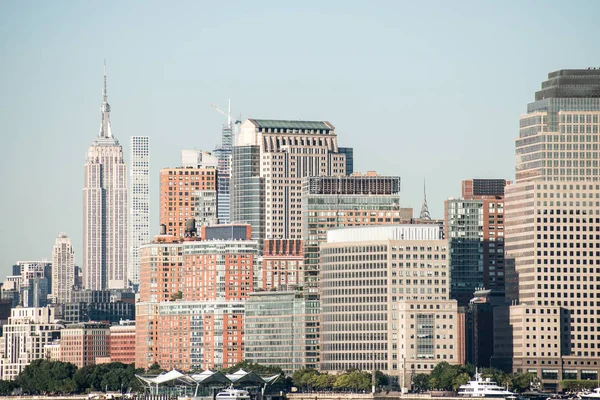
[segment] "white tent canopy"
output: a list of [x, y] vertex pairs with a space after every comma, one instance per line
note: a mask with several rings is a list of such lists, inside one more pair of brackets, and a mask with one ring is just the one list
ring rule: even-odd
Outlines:
[[198, 374], [186, 375], [174, 369], [168, 372], [164, 372], [157, 376], [147, 376], [135, 375], [142, 384], [147, 387], [153, 392], [158, 393], [158, 387], [169, 382], [178, 381], [188, 385], [196, 385], [196, 392], [199, 385], [205, 385], [213, 383], [236, 384], [257, 384], [265, 387], [273, 383], [278, 379], [280, 375], [275, 375], [268, 377], [261, 377], [257, 374], [253, 372], [248, 372], [241, 369], [232, 374], [224, 374], [207, 370]]

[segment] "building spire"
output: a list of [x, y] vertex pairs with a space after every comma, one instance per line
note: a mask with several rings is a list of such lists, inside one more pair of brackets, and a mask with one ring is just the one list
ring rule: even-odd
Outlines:
[[103, 102], [106, 103], [107, 103], [107, 82], [106, 63], [106, 59], [104, 59], [104, 78], [103, 97]]
[[430, 211], [429, 213], [426, 195], [426, 187], [425, 178], [424, 180], [424, 199], [420, 214], [420, 219], [429, 220], [431, 220]]
[[110, 111], [111, 109], [107, 99], [107, 81], [106, 64], [106, 60], [104, 60], [104, 75], [103, 98], [103, 102], [101, 106], [101, 123], [99, 135], [100, 138], [113, 138], [112, 134], [110, 120]]

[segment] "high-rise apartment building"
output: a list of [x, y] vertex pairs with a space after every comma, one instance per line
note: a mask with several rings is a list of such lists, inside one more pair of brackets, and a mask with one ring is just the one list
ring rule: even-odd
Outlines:
[[555, 390], [562, 379], [598, 379], [598, 364], [600, 360], [600, 337], [597, 326], [600, 321], [600, 255], [599, 247], [600, 213], [599, 135], [600, 125], [600, 69], [560, 70], [549, 74], [540, 91], [536, 92], [535, 101], [527, 105], [527, 114], [521, 116], [519, 136], [516, 140], [516, 183], [506, 188], [505, 209], [505, 227], [506, 257], [514, 262], [517, 277], [518, 299], [513, 299], [509, 317], [510, 335], [513, 339], [512, 354], [512, 370], [519, 372], [535, 372], [542, 380], [544, 389]]
[[130, 139], [130, 165], [129, 198], [129, 225], [128, 229], [129, 239], [128, 267], [127, 271], [129, 284], [136, 288], [139, 284], [140, 260], [140, 246], [149, 242], [150, 238], [149, 223], [149, 138], [146, 136], [132, 136]]
[[[257, 163], [254, 170], [245, 172], [255, 178], [263, 178], [259, 182], [264, 185], [264, 190], [253, 194], [257, 197], [264, 192], [264, 236], [260, 236], [258, 240], [270, 239], [301, 239], [301, 199], [303, 178], [311, 176], [342, 176], [346, 174], [346, 153], [339, 152], [334, 125], [324, 121], [292, 121], [248, 119], [241, 126], [236, 145], [242, 147], [249, 153], [244, 160], [240, 159], [234, 147], [232, 171], [232, 212], [238, 218], [244, 218], [246, 213], [256, 216], [261, 214], [260, 210], [244, 210], [240, 216], [235, 209], [241, 199], [250, 193], [238, 193], [246, 189], [239, 184], [247, 185], [251, 182], [240, 182], [242, 165], [241, 161]], [[262, 235], [261, 225], [253, 226], [253, 231], [260, 230], [256, 233]], [[258, 184], [248, 188], [253, 191], [260, 190]], [[248, 219], [247, 223], [257, 223]]]
[[52, 254], [52, 294], [55, 303], [62, 304], [70, 301], [70, 297], [75, 285], [75, 267], [74, 252], [70, 238], [65, 234], [61, 233], [56, 240]]
[[122, 147], [112, 133], [110, 118], [111, 108], [107, 101], [106, 78], [106, 67], [104, 77], [103, 101], [101, 108], [101, 121], [99, 134], [88, 150], [84, 173], [83, 208], [83, 284], [86, 289], [96, 290], [125, 288], [128, 284], [127, 279], [127, 176]]
[[[168, 369], [175, 368], [187, 370], [230, 367], [243, 359], [243, 334], [244, 302], [254, 288], [254, 273], [258, 251], [258, 242], [245, 237], [210, 239], [188, 238], [181, 240], [166, 235], [156, 237], [154, 243], [142, 246], [142, 280], [140, 288], [140, 302], [136, 304], [136, 365], [148, 366], [155, 362]], [[238, 232], [231, 226], [216, 226], [214, 234], [229, 228], [232, 233]], [[214, 230], [207, 228], [203, 231], [209, 233]]]
[[431, 372], [437, 363], [444, 361], [454, 365], [462, 362], [459, 356], [459, 324], [456, 300], [449, 300], [448, 242], [436, 224], [422, 225], [407, 224], [401, 225], [357, 227], [329, 230], [326, 244], [321, 244], [321, 370], [338, 372], [354, 369], [369, 371], [378, 370], [397, 378], [402, 387], [408, 386], [413, 375]]
[[208, 194], [200, 192], [210, 191], [216, 194], [216, 186], [217, 170], [213, 167], [180, 167], [178, 168], [169, 168], [161, 169], [160, 174], [160, 224], [166, 225], [166, 234], [181, 237], [185, 237], [185, 224], [188, 219], [194, 219], [198, 216], [196, 208], [198, 204], [199, 198], [205, 198]]
[[446, 236], [449, 240], [450, 250], [451, 298], [458, 300], [460, 306], [466, 306], [472, 298], [475, 291], [483, 288], [499, 291], [504, 291], [505, 282], [504, 249], [504, 189], [510, 182], [503, 179], [474, 179], [462, 181], [462, 198], [451, 198], [445, 201], [445, 222]]
[[44, 347], [59, 337], [59, 332], [62, 326], [55, 322], [54, 308], [49, 306], [38, 308], [24, 308], [20, 307], [12, 309], [8, 324], [3, 327], [3, 334], [0, 338], [0, 380], [14, 380], [25, 367], [35, 360], [46, 358]]

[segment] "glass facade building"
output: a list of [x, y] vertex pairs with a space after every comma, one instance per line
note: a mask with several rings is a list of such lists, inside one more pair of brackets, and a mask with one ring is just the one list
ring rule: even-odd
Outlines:
[[286, 374], [290, 375], [294, 372], [305, 367], [306, 363], [304, 347], [306, 338], [304, 334], [305, 320], [305, 301], [301, 292], [257, 292], [250, 295], [245, 308], [246, 313], [244, 327], [245, 343], [244, 360], [255, 363], [280, 367]]
[[248, 146], [237, 146], [233, 148], [232, 155], [231, 198], [230, 196], [231, 207], [230, 220], [234, 223], [246, 223], [251, 225], [252, 229], [252, 240], [258, 240], [261, 248], [264, 237], [265, 226], [264, 209], [264, 179], [260, 175], [260, 146], [250, 145]]

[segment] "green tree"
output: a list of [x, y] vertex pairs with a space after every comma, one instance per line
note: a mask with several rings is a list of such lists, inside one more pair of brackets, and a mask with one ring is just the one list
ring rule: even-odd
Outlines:
[[221, 372], [229, 374], [237, 371], [241, 369], [248, 372], [254, 372], [261, 376], [270, 376], [278, 374], [284, 375], [283, 371], [280, 367], [276, 366], [264, 365], [256, 363], [252, 363], [247, 361], [242, 361], [231, 367], [222, 370]]
[[389, 377], [382, 372], [380, 371], [376, 371], [376, 381], [378, 386], [385, 386], [389, 385]]
[[519, 373], [510, 375], [509, 380], [509, 387], [513, 392], [521, 393], [529, 390], [531, 386], [539, 381], [536, 374], [530, 373]]
[[313, 369], [309, 369], [305, 368], [306, 369], [301, 369], [294, 372], [292, 376], [292, 381], [293, 385], [301, 390], [306, 390], [306, 389], [310, 390], [316, 385], [317, 381], [317, 377], [320, 375], [319, 372]]
[[315, 379], [315, 383], [314, 387], [319, 390], [330, 390], [334, 388], [334, 385], [336, 380], [336, 376], [331, 374], [323, 373], [318, 375]]
[[77, 368], [75, 365], [58, 361], [50, 361], [42, 359], [32, 361], [19, 375], [16, 381], [17, 386], [22, 388], [23, 392], [29, 394], [69, 394], [75, 392], [76, 386], [73, 377]]
[[424, 392], [430, 389], [429, 382], [430, 377], [426, 374], [417, 374], [412, 377], [411, 383], [412, 389], [413, 390], [419, 393]]
[[360, 391], [366, 391], [371, 389], [371, 373], [363, 371], [354, 370], [337, 376], [334, 386], [335, 389], [345, 390]]
[[15, 386], [14, 382], [6, 380], [0, 380], [0, 396], [10, 396], [15, 388]]
[[593, 389], [597, 387], [597, 382], [594, 380], [563, 380], [560, 382], [564, 391], [569, 392], [579, 392], [585, 390], [589, 390]]
[[465, 372], [463, 372], [454, 377], [452, 383], [452, 390], [457, 391], [461, 385], [467, 384], [470, 379], [471, 378], [469, 374]]

